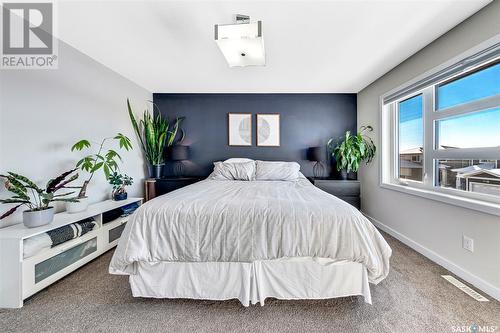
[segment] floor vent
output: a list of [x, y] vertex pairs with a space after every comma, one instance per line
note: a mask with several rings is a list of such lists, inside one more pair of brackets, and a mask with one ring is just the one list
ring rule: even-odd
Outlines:
[[480, 302], [485, 302], [489, 301], [489, 300], [463, 283], [458, 280], [454, 277], [450, 275], [442, 275], [442, 277], [455, 286], [476, 300]]

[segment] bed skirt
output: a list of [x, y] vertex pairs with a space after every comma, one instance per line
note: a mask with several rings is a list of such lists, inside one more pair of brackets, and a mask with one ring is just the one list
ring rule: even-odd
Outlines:
[[251, 263], [231, 262], [204, 262], [200, 263], [186, 262], [160, 262], [156, 263], [136, 262], [136, 273], [129, 276], [133, 297], [164, 298], [183, 298], [213, 300], [220, 300], [237, 299], [245, 306], [260, 303], [263, 307], [266, 297], [291, 300], [296, 299], [325, 299], [350, 296], [363, 296], [366, 303], [371, 304], [371, 296], [366, 268], [360, 263], [319, 258], [306, 257], [256, 261]]

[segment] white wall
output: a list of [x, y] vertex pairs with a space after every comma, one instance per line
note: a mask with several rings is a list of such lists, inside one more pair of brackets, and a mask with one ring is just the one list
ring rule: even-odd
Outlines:
[[[136, 113], [142, 112], [152, 98], [151, 93], [59, 40], [59, 68], [55, 70], [5, 70], [0, 72], [0, 173], [11, 171], [23, 174], [44, 185], [48, 179], [74, 166], [79, 157], [84, 154], [71, 152], [70, 148], [76, 141], [85, 138], [95, 142], [99, 141], [104, 137], [113, 136], [120, 132], [132, 139], [134, 150], [130, 152], [121, 152], [124, 162], [121, 166], [121, 170], [134, 178], [134, 184], [129, 190], [129, 195], [139, 196], [143, 193], [144, 165], [142, 155], [128, 117], [125, 98], [130, 97]], [[109, 198], [110, 188], [102, 174], [97, 174], [90, 186], [88, 194], [93, 202]], [[20, 214], [16, 215], [0, 222], [1, 227], [20, 221]], [[0, 197], [5, 197], [6, 192], [2, 185]], [[4, 212], [8, 206], [1, 205], [0, 212]], [[81, 181], [88, 174], [80, 172]], [[63, 205], [57, 205], [58, 210], [62, 210]]]
[[[362, 211], [377, 220], [411, 245], [469, 281], [500, 299], [500, 221], [499, 217], [382, 188], [379, 185], [379, 162], [376, 158], [370, 166], [362, 168], [360, 176], [362, 185]], [[374, 82], [358, 94], [358, 125], [372, 124], [375, 128], [375, 142], [380, 148], [379, 133], [379, 99], [381, 95], [486, 40], [500, 33], [500, 1], [495, 1]], [[475, 239], [474, 254], [462, 249], [462, 233]]]

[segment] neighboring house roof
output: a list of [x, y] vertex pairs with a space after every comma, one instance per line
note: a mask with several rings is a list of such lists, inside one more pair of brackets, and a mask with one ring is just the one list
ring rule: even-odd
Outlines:
[[495, 177], [500, 178], [500, 169], [488, 169], [490, 170], [484, 169], [481, 169], [477, 170], [471, 171], [467, 173], [457, 174], [457, 177], [466, 178], [472, 177], [476, 175], [484, 173], [485, 174]]
[[482, 164], [469, 166], [461, 168], [452, 169], [451, 171], [455, 172], [459, 174], [467, 174], [473, 172], [479, 171], [488, 170], [494, 169], [495, 166], [494, 163], [484, 163]]
[[405, 150], [400, 152], [400, 155], [419, 154], [422, 154], [423, 152], [423, 148], [421, 147], [415, 147], [417, 148], [413, 148]]
[[422, 169], [422, 164], [417, 163], [412, 161], [405, 160], [401, 160], [399, 164], [400, 168], [415, 169]]

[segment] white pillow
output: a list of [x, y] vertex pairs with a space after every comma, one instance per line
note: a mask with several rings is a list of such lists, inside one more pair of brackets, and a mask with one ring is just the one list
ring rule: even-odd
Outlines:
[[255, 161], [249, 162], [232, 163], [222, 162], [214, 162], [214, 170], [209, 178], [216, 180], [239, 180], [250, 181], [255, 179]]
[[300, 178], [300, 165], [295, 162], [276, 162], [260, 161], [256, 161], [256, 174], [255, 179], [258, 180], [294, 181]]
[[225, 160], [224, 163], [241, 163], [250, 162], [254, 162], [254, 160], [247, 158], [232, 158]]

